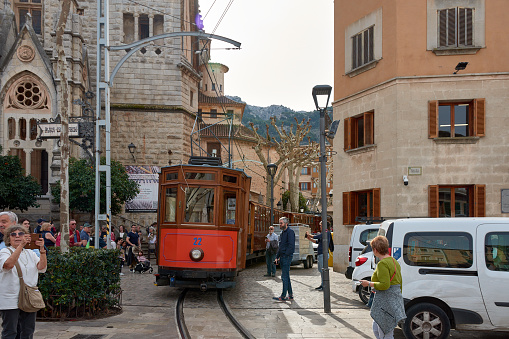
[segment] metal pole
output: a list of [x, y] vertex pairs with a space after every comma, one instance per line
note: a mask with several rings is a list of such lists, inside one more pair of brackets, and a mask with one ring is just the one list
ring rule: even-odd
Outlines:
[[325, 113], [326, 107], [320, 110], [320, 170], [321, 192], [321, 203], [322, 209], [321, 213], [322, 225], [322, 240], [323, 244], [322, 248], [323, 254], [323, 283], [324, 305], [324, 313], [331, 313], [330, 288], [328, 262], [328, 250], [329, 252], [327, 229], [327, 219], [326, 174], [326, 160], [327, 162], [325, 147]]
[[271, 227], [274, 223], [274, 177], [275, 176], [271, 175], [271, 208], [270, 213]]

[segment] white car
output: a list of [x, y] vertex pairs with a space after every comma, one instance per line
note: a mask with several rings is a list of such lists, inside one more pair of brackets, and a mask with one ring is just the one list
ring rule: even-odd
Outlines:
[[363, 287], [357, 283], [360, 280], [366, 280], [370, 281], [375, 268], [375, 264], [373, 252], [369, 243], [355, 260], [355, 267], [352, 274], [352, 291], [358, 293], [360, 298], [362, 302], [366, 304], [368, 302], [371, 289], [370, 287]]
[[423, 218], [421, 219], [403, 219], [383, 222], [378, 233], [387, 237], [391, 248], [392, 256], [400, 263], [403, 280], [403, 295], [407, 317], [403, 329], [406, 339], [419, 339], [423, 338], [438, 339], [447, 338], [451, 328], [466, 330], [509, 331], [509, 293], [505, 292], [509, 283], [509, 218]]
[[377, 235], [380, 224], [359, 224], [353, 228], [349, 247], [348, 258], [348, 266], [345, 272], [346, 279], [351, 279], [353, 271], [355, 268], [355, 260], [361, 253], [365, 247], [373, 238]]

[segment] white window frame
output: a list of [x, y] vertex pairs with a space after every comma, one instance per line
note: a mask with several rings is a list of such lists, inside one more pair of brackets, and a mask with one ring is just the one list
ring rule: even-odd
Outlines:
[[[380, 8], [351, 24], [345, 30], [345, 73], [351, 77], [355, 76], [375, 67], [379, 60], [382, 59], [382, 8]], [[353, 67], [352, 52], [352, 38], [358, 34], [364, 31], [374, 25], [373, 44], [374, 61], [373, 60], [354, 69]]]
[[[477, 53], [478, 49], [485, 48], [485, 0], [458, 0], [454, 1], [446, 0], [427, 0], [427, 50], [432, 51], [437, 55], [473, 54]], [[439, 32], [438, 11], [451, 8], [457, 8], [459, 7], [470, 8], [474, 9], [473, 20], [473, 46], [443, 47], [439, 47]]]

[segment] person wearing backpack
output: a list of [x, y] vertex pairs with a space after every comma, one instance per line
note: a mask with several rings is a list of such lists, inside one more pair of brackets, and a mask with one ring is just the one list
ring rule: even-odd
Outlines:
[[[319, 291], [323, 291], [323, 249], [322, 234], [312, 235], [306, 232], [305, 237], [310, 241], [318, 244], [317, 252], [317, 256], [318, 270], [321, 276], [321, 285], [314, 289]], [[327, 229], [326, 233], [328, 237], [329, 251], [333, 251], [334, 245], [332, 242], [332, 238], [331, 236], [329, 223], [327, 223]], [[321, 228], [322, 222], [320, 222], [320, 230]], [[328, 259], [328, 252], [327, 254], [327, 261]]]
[[274, 233], [274, 227], [270, 225], [269, 229], [269, 233], [267, 235], [265, 240], [266, 244], [266, 254], [267, 274], [263, 275], [266, 277], [275, 277], [276, 269], [275, 258], [279, 247], [278, 242], [279, 239], [277, 234]]

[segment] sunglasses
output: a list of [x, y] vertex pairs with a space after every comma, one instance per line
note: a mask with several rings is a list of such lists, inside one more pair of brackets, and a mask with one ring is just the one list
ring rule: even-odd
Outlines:
[[12, 232], [11, 234], [10, 232], [10, 236], [14, 237], [19, 236], [24, 236], [25, 234], [25, 232], [21, 232], [17, 233], [16, 232]]

